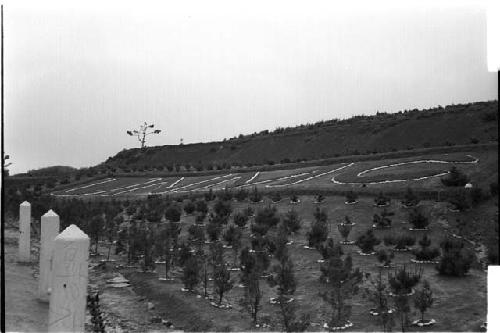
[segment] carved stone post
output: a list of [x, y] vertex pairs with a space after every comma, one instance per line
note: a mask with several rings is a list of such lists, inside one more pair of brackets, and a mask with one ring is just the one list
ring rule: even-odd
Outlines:
[[25, 201], [20, 204], [19, 217], [19, 233], [20, 231], [19, 237], [18, 250], [19, 248], [18, 257], [18, 262], [30, 262], [30, 233], [31, 211], [31, 206], [29, 202]]
[[59, 217], [56, 213], [50, 210], [41, 217], [41, 228], [40, 251], [39, 278], [39, 288], [38, 292], [40, 301], [48, 302], [49, 298], [48, 295], [51, 278], [51, 258], [54, 240], [59, 233], [60, 224]]
[[54, 242], [52, 262], [52, 275], [50, 299], [49, 312], [49, 319], [48, 332], [84, 332], [85, 315], [88, 279], [88, 267], [89, 249], [90, 241], [88, 236], [75, 225], [71, 225], [55, 238]]

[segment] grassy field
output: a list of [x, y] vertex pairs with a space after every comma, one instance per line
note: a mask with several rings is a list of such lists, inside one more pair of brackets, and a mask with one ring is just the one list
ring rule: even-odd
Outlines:
[[[227, 295], [227, 301], [234, 307], [229, 310], [218, 309], [211, 306], [208, 301], [193, 294], [181, 291], [180, 271], [174, 271], [175, 281], [171, 282], [159, 281], [154, 273], [143, 273], [130, 269], [120, 270], [132, 283], [136, 292], [154, 302], [157, 310], [162, 316], [173, 320], [175, 325], [186, 330], [246, 331], [259, 330], [252, 326], [250, 318], [238, 304], [243, 294], [243, 288], [234, 287]], [[436, 301], [427, 316], [436, 319], [437, 323], [430, 331], [478, 331], [481, 323], [486, 320], [486, 273], [479, 269], [472, 269], [465, 278], [451, 278], [438, 275], [433, 265], [424, 265], [423, 279], [430, 281]], [[329, 307], [319, 297], [320, 286], [319, 253], [314, 250], [306, 249], [302, 246], [307, 243], [305, 235], [313, 219], [313, 213], [317, 206], [312, 196], [300, 196], [301, 204], [291, 204], [287, 198], [275, 205], [280, 213], [284, 213], [293, 208], [298, 212], [302, 222], [302, 229], [291, 238], [294, 242], [289, 247], [294, 264], [297, 288], [294, 296], [301, 312], [311, 314], [314, 325], [310, 327], [310, 331], [321, 331], [320, 325], [326, 321], [330, 312]], [[347, 214], [356, 225], [348, 238], [353, 239], [372, 226], [372, 214], [379, 213], [381, 209], [373, 206], [373, 199], [362, 197], [357, 205], [344, 205], [344, 197], [330, 196], [319, 206], [327, 211], [329, 219], [330, 236], [338, 243], [341, 239], [336, 226]], [[431, 222], [429, 234], [435, 246], [446, 233], [456, 232], [453, 225], [456, 218], [463, 217], [461, 213], [452, 213], [447, 209], [446, 203], [426, 202], [421, 203], [431, 218]], [[351, 319], [354, 324], [353, 330], [370, 332], [382, 330], [375, 320], [368, 312], [372, 306], [360, 292], [354, 299]], [[357, 246], [343, 245], [343, 252], [352, 254], [354, 265], [372, 276], [376, 275], [379, 269], [375, 256], [359, 256]], [[392, 201], [389, 210], [395, 213], [392, 230], [375, 230], [376, 237], [382, 238], [385, 233], [399, 231], [408, 233], [407, 212], [398, 202]], [[269, 297], [276, 297], [276, 290], [269, 287], [265, 280], [261, 280], [261, 287], [264, 293], [262, 310], [260, 314], [262, 319], [268, 318], [274, 325], [269, 329], [276, 330], [280, 329], [276, 324], [276, 306], [269, 304]], [[395, 264], [412, 266], [410, 259], [414, 257], [408, 252], [397, 252], [394, 260]], [[243, 203], [233, 203], [234, 211], [242, 210], [250, 205], [256, 209], [271, 204], [270, 200], [266, 197], [264, 202], [259, 204]], [[181, 221], [183, 226], [181, 239], [187, 237], [186, 228], [195, 221], [193, 216], [183, 216]], [[232, 250], [226, 249], [226, 260], [232, 262], [234, 257]], [[249, 244], [249, 228], [244, 230], [244, 244]], [[239, 283], [239, 272], [231, 272], [232, 279]], [[419, 239], [424, 232], [411, 232]], [[414, 310], [410, 318], [417, 318], [417, 314]]]

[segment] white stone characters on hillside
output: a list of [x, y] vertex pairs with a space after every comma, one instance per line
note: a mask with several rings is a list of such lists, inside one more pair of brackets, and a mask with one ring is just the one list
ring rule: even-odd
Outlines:
[[90, 241], [88, 236], [75, 225], [70, 225], [55, 238], [53, 246], [51, 288], [49, 310], [49, 317], [48, 332], [84, 332], [85, 315], [88, 279], [88, 267], [89, 249]]
[[19, 211], [19, 235], [18, 250], [19, 248], [18, 257], [18, 262], [30, 262], [30, 233], [31, 211], [31, 204], [25, 200], [24, 202], [20, 204]]
[[59, 216], [54, 211], [50, 210], [41, 217], [41, 228], [40, 251], [39, 276], [39, 281], [38, 296], [41, 301], [48, 302], [49, 298], [49, 290], [51, 278], [51, 261], [54, 239], [59, 234], [60, 224]]

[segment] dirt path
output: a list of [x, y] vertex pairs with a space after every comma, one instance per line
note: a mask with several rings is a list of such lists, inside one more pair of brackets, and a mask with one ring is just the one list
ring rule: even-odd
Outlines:
[[[37, 301], [38, 283], [37, 277], [38, 273], [38, 247], [36, 241], [32, 240], [31, 264], [17, 264], [18, 238], [18, 230], [6, 227], [5, 234], [5, 295], [6, 311], [5, 316], [7, 332], [47, 332], [49, 304]], [[139, 332], [166, 331], [164, 326], [160, 324], [151, 324], [150, 320], [153, 315], [147, 308], [147, 302], [144, 297], [137, 296], [131, 288], [112, 288], [106, 285], [106, 278], [112, 278], [114, 273], [91, 268], [89, 272], [89, 283], [98, 288], [101, 297], [100, 302], [103, 318], [106, 322], [106, 332]], [[87, 312], [86, 323], [86, 331], [90, 332], [90, 317]], [[91, 263], [96, 260], [92, 258]]]
[[[28, 332], [39, 332], [47, 330], [48, 318], [48, 303], [42, 303], [37, 300], [38, 283], [33, 274], [33, 270], [32, 266], [17, 263], [17, 238], [18, 234], [16, 230], [5, 229], [5, 300], [6, 308], [5, 319], [7, 331]], [[32, 262], [36, 261], [35, 255], [32, 254]]]

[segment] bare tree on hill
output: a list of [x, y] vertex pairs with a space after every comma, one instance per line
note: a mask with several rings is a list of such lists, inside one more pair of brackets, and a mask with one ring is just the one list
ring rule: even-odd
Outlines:
[[153, 129], [155, 125], [153, 124], [149, 124], [145, 121], [144, 124], [139, 126], [141, 127], [137, 130], [129, 130], [128, 129], [127, 134], [131, 136], [137, 136], [138, 140], [141, 144], [141, 149], [144, 149], [146, 146], [146, 137], [149, 135], [154, 134], [158, 134], [162, 131], [158, 129], [155, 130]]

